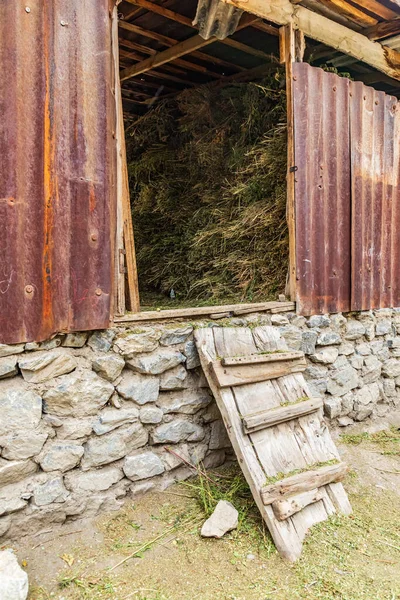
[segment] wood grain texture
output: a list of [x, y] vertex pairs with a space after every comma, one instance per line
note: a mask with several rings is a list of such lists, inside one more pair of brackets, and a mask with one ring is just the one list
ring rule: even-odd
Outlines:
[[271, 504], [276, 518], [280, 521], [285, 520], [296, 513], [303, 509], [310, 504], [317, 502], [323, 498], [323, 494], [321, 490], [316, 488], [309, 491], [281, 500], [276, 500]]
[[243, 416], [243, 425], [245, 433], [251, 433], [265, 428], [274, 426], [287, 421], [292, 420], [319, 410], [323, 407], [323, 402], [322, 397], [308, 400], [279, 407]]
[[302, 372], [306, 369], [307, 365], [304, 357], [291, 360], [267, 362], [229, 366], [223, 366], [219, 360], [213, 362], [211, 366], [212, 373], [217, 383], [221, 387], [226, 387], [235, 386], [266, 381], [294, 373]]
[[283, 352], [284, 351], [267, 354], [254, 354], [242, 356], [234, 357], [225, 357], [221, 359], [221, 364], [224, 366], [232, 366], [249, 364], [264, 363], [270, 363], [282, 361], [286, 361], [303, 358], [304, 356], [303, 352], [299, 351], [291, 351]]

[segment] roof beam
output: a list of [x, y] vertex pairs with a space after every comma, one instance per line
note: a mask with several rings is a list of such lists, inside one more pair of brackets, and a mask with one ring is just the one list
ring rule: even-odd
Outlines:
[[381, 22], [376, 25], [369, 28], [365, 29], [363, 33], [371, 40], [379, 40], [388, 37], [392, 35], [396, 35], [400, 33], [400, 17], [393, 20]]
[[163, 7], [148, 0], [124, 0], [129, 3], [140, 7], [159, 15], [177, 22], [181, 24], [193, 27], [192, 20], [191, 18], [185, 16]]
[[369, 39], [365, 36], [327, 18], [301, 6], [293, 6], [289, 0], [233, 0], [223, 0], [224, 2], [281, 25], [292, 24], [307, 36], [366, 63], [380, 71], [395, 79], [400, 80], [400, 52], [391, 49]]

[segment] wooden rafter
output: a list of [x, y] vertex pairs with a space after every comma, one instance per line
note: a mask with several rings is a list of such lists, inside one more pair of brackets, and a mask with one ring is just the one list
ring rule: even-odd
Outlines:
[[191, 27], [193, 27], [191, 18], [182, 15], [162, 6], [149, 1], [150, 0], [125, 0], [129, 3], [145, 9], [159, 15], [184, 25]]
[[400, 16], [399, 18], [389, 21], [381, 22], [374, 26], [369, 28], [365, 29], [363, 33], [371, 40], [379, 40], [390, 36], [400, 34]]
[[366, 63], [396, 80], [400, 80], [400, 52], [391, 49], [369, 39], [365, 36], [325, 17], [301, 6], [293, 6], [289, 0], [276, 0], [276, 2], [267, 2], [263, 0], [223, 0], [224, 2], [281, 25], [292, 24], [307, 36], [325, 44]]

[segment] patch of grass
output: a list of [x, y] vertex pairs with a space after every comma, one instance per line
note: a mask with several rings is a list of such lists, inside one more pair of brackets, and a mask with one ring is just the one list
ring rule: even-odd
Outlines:
[[344, 444], [353, 445], [367, 444], [371, 446], [378, 447], [382, 455], [400, 456], [400, 431], [393, 427], [392, 428], [373, 433], [364, 432], [359, 434], [343, 434], [339, 437]]
[[275, 475], [267, 477], [265, 485], [269, 485], [290, 477], [296, 475], [320, 468], [337, 464], [340, 462], [338, 459], [333, 459], [325, 461], [316, 463], [300, 469], [295, 469], [287, 473], [279, 472]]
[[69, 574], [61, 577], [58, 583], [59, 588], [63, 590], [70, 588], [74, 588], [78, 595], [79, 600], [101, 600], [105, 598], [115, 598], [115, 593], [114, 586], [111, 580], [108, 576], [102, 576], [98, 578], [84, 576], [86, 575]]

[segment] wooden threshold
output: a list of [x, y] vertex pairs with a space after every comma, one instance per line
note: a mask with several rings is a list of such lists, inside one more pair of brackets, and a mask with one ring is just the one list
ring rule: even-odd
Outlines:
[[212, 306], [196, 307], [188, 308], [159, 310], [153, 311], [146, 311], [123, 315], [114, 317], [114, 323], [144, 322], [148, 321], [189, 318], [194, 317], [206, 317], [212, 315], [217, 315], [223, 313], [230, 313], [230, 316], [234, 316], [243, 310], [250, 312], [268, 312], [272, 313], [291, 312], [295, 311], [295, 302], [287, 302], [269, 301], [271, 302]]
[[283, 423], [317, 411], [322, 408], [323, 404], [322, 398], [315, 398], [306, 400], [251, 414], [243, 416], [243, 427], [246, 434], [250, 433]]

